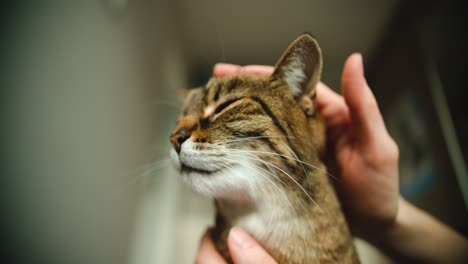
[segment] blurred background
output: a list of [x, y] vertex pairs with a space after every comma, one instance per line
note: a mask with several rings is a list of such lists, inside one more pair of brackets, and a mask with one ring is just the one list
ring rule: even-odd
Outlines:
[[[401, 195], [468, 236], [468, 178], [466, 165], [468, 154], [465, 77], [467, 73], [466, 1], [407, 1], [385, 0], [328, 1], [166, 0], [96, 0], [71, 3], [62, 1], [18, 1], [2, 4], [2, 57], [3, 169], [1, 189], [4, 205], [2, 212], [2, 263], [192, 263], [200, 235], [213, 221], [212, 202], [191, 192], [181, 181], [169, 162], [169, 135], [181, 104], [176, 89], [200, 85], [207, 81], [215, 62], [243, 64], [274, 64], [290, 41], [303, 32], [310, 32], [318, 39], [324, 54], [323, 81], [338, 91], [343, 62], [351, 52], [360, 52], [364, 55], [367, 78], [377, 97], [389, 131], [399, 144], [401, 153], [400, 171]], [[389, 259], [364, 242], [357, 241], [362, 263], [393, 263]]]

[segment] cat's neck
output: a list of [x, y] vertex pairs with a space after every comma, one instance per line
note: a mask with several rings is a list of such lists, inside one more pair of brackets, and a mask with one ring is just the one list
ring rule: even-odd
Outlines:
[[218, 211], [223, 216], [230, 226], [238, 226], [244, 229], [255, 237], [256, 239], [265, 243], [271, 248], [278, 248], [280, 244], [292, 237], [295, 237], [300, 234], [312, 237], [313, 227], [313, 222], [309, 218], [313, 215], [314, 208], [307, 207], [310, 211], [306, 212], [307, 209], [302, 206], [294, 205], [291, 201], [277, 198], [279, 197], [266, 197], [261, 201], [250, 200], [239, 202], [235, 201], [219, 200], [217, 202]]
[[[348, 248], [352, 243], [351, 238], [334, 191], [323, 174], [318, 181], [312, 184], [315, 186], [311, 201], [309, 196], [291, 191], [288, 195], [288, 199], [276, 192], [267, 193], [256, 199], [254, 195], [241, 201], [225, 200], [221, 199], [216, 202], [218, 213], [222, 218], [224, 230], [234, 226], [241, 227], [254, 236], [268, 251], [277, 253], [276, 259], [289, 259], [297, 257], [301, 259], [315, 259], [323, 254], [324, 249], [331, 252], [340, 247]], [[296, 247], [301, 253], [308, 256], [294, 256], [295, 253], [290, 250]]]

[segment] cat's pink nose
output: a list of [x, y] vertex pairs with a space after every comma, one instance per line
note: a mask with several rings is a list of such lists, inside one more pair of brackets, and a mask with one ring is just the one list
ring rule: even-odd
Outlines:
[[177, 153], [180, 153], [181, 147], [184, 142], [190, 137], [190, 133], [185, 129], [181, 129], [171, 135], [170, 140], [175, 149]]

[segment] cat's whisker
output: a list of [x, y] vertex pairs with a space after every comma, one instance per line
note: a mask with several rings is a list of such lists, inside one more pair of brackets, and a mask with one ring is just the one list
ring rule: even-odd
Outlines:
[[228, 150], [230, 150], [243, 152], [250, 153], [256, 153], [267, 154], [271, 155], [280, 156], [294, 160], [300, 163], [315, 169], [326, 174], [327, 175], [340, 182], [342, 181], [337, 177], [330, 173], [316, 166], [309, 163], [303, 161], [297, 158], [290, 156], [273, 152], [264, 151], [252, 150], [248, 150], [232, 149], [232, 148]]
[[[262, 170], [268, 173], [277, 179], [286, 187], [286, 183], [277, 175], [274, 172], [271, 168], [270, 164], [266, 164], [256, 156], [251, 154], [248, 154], [248, 156], [242, 155], [238, 155], [231, 153], [229, 153], [230, 156], [247, 158], [252, 160], [256, 160], [262, 162], [264, 166], [268, 168], [270, 172], [267, 171], [263, 168], [257, 165], [253, 164], [251, 164]], [[295, 210], [297, 210], [295, 206], [292, 204], [290, 200], [285, 193], [285, 192], [282, 188], [281, 190], [287, 199], [291, 207]], [[246, 164], [238, 160], [231, 160], [232, 162], [241, 164], [245, 165]], [[265, 175], [261, 175], [267, 177], [267, 181], [268, 180], [272, 181]], [[305, 204], [301, 204], [303, 208], [305, 208]], [[227, 158], [218, 157], [218, 158], [227, 160], [225, 159]], [[311, 196], [308, 197], [313, 200]], [[313, 202], [316, 204], [314, 200]], [[283, 173], [285, 173], [284, 170]]]
[[[272, 167], [267, 164], [264, 164], [265, 167], [269, 169], [268, 170], [272, 173], [277, 177], [279, 178], [277, 179], [280, 179], [278, 175], [276, 173], [277, 170], [272, 169]], [[301, 203], [300, 202], [300, 206], [304, 209], [307, 210], [307, 208], [305, 204]], [[297, 208], [293, 206], [295, 205], [291, 204], [292, 207], [296, 210], [297, 210]]]
[[152, 174], [156, 171], [157, 171], [165, 167], [170, 165], [170, 158], [162, 158], [164, 159], [156, 160], [141, 166], [140, 168], [136, 169], [136, 171], [134, 174], [138, 177], [146, 177], [153, 176]]
[[[259, 175], [263, 177], [276, 188], [277, 188], [284, 197], [289, 204], [294, 210], [295, 208], [288, 197], [287, 196], [284, 190], [279, 187], [276, 183], [272, 181], [269, 177], [255, 169], [255, 167], [262, 169], [261, 167], [254, 165], [253, 166], [253, 167], [248, 165], [248, 164], [233, 160], [222, 158], [232, 163], [236, 162], [237, 163], [243, 166], [249, 167], [249, 168], [254, 170]], [[223, 164], [219, 164], [223, 167], [224, 167], [229, 170], [232, 169], [232, 166], [230, 166]]]
[[237, 163], [239, 164], [250, 168], [255, 167], [271, 175], [275, 178], [277, 178], [283, 185], [287, 185], [276, 175], [271, 172], [270, 172], [259, 166], [254, 164], [250, 164], [245, 162], [239, 161], [241, 160], [236, 160], [225, 158], [220, 158], [229, 161], [233, 163]]
[[288, 173], [279, 167], [261, 159], [257, 159], [261, 162], [267, 164], [280, 171], [291, 179], [304, 193], [319, 209], [322, 213], [323, 211], [322, 209], [318, 204], [303, 187]]
[[233, 163], [237, 163], [243, 166], [247, 167], [256, 171], [259, 175], [263, 177], [269, 182], [276, 188], [277, 188], [284, 197], [293, 208], [294, 208], [290, 200], [285, 193], [284, 189], [280, 188], [277, 184], [266, 175], [262, 173], [257, 169], [259, 169], [271, 175], [275, 178], [279, 180], [284, 186], [285, 184], [278, 176], [273, 174], [273, 173], [266, 170], [254, 164], [248, 164], [248, 163], [237, 160], [233, 160], [226, 158], [222, 158], [222, 159]]
[[[281, 144], [284, 146], [295, 156], [296, 160], [296, 161], [300, 161], [299, 157], [296, 154], [287, 144]], [[302, 162], [299, 162], [299, 163], [303, 170], [306, 178], [309, 180], [310, 180], [308, 176], [308, 174], [304, 167]]]
[[271, 163], [257, 157], [258, 156], [252, 155], [237, 155], [238, 157], [242, 157], [250, 159], [256, 160], [265, 164], [269, 165], [274, 168], [280, 171], [292, 180], [304, 193], [319, 209], [322, 213], [323, 211], [316, 201], [312, 198], [306, 190], [289, 174], [285, 171], [279, 167]]
[[301, 167], [303, 163], [304, 164], [319, 171], [324, 173], [328, 176], [329, 176], [335, 180], [336, 180], [341, 183], [342, 181], [337, 177], [325, 170], [320, 168], [319, 167], [303, 161], [299, 159], [299, 158], [296, 154], [287, 144], [283, 144], [285, 147], [289, 149], [292, 154], [296, 157], [296, 161], [298, 161], [301, 165]]
[[[273, 167], [268, 164], [263, 163], [263, 165], [276, 175], [276, 171], [280, 171], [276, 168], [271, 168]], [[299, 203], [299, 206], [302, 207], [303, 210], [308, 210], [307, 205], [303, 203]], [[312, 200], [314, 203], [314, 204], [316, 203]], [[279, 177], [278, 175], [277, 177]]]
[[310, 185], [310, 180], [311, 180], [304, 166], [302, 161], [300, 160], [298, 156], [288, 145], [284, 144], [283, 144], [295, 157], [299, 164], [303, 170], [306, 178]]
[[211, 143], [214, 145], [224, 145], [228, 143], [237, 142], [248, 140], [258, 139], [267, 138], [285, 138], [283, 137], [290, 138], [296, 138], [292, 136], [256, 136], [254, 137], [248, 137], [238, 138], [231, 140], [220, 141], [215, 143]]
[[139, 166], [139, 168], [135, 169], [134, 172], [129, 173], [129, 178], [126, 183], [123, 184], [123, 188], [122, 192], [137, 182], [141, 179], [145, 179], [154, 176], [155, 172], [167, 168], [171, 168], [170, 163], [170, 158], [167, 158], [159, 160], [147, 164]]

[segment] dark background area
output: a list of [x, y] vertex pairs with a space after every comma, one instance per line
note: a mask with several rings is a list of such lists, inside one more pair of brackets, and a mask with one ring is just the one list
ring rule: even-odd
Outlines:
[[[402, 97], [409, 97], [420, 118], [420, 126], [415, 129], [425, 130], [423, 144], [429, 146], [418, 149], [404, 146], [409, 143], [405, 138], [407, 134], [397, 131], [403, 129], [394, 122], [388, 125], [390, 132], [399, 133], [396, 139], [402, 150], [402, 161], [399, 166], [405, 165], [405, 158], [412, 158], [413, 165], [418, 163], [422, 157], [430, 159], [430, 173], [422, 176], [420, 182], [416, 179], [408, 184], [417, 186], [418, 191], [409, 195], [410, 200], [456, 228], [467, 236], [468, 232], [468, 220], [466, 198], [462, 193], [461, 181], [465, 184], [467, 180], [466, 167], [468, 145], [466, 139], [467, 132], [466, 109], [467, 90], [462, 88], [467, 71], [466, 30], [466, 1], [450, 1], [442, 2], [435, 1], [431, 2], [412, 2], [402, 3], [392, 23], [379, 43], [379, 47], [369, 65], [368, 77], [378, 99], [386, 119], [400, 115], [398, 119], [405, 119], [408, 113], [392, 113], [397, 107]], [[418, 176], [402, 174], [401, 178]]]

